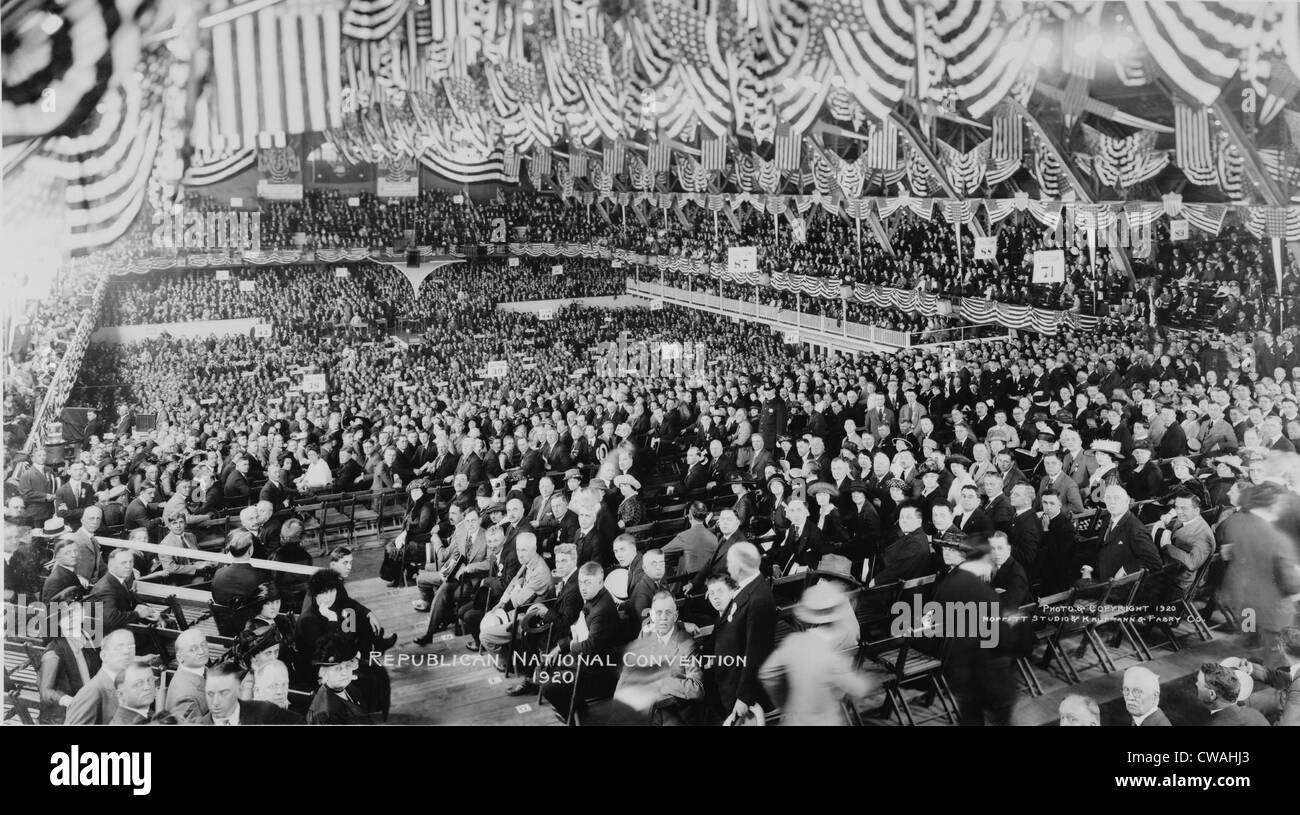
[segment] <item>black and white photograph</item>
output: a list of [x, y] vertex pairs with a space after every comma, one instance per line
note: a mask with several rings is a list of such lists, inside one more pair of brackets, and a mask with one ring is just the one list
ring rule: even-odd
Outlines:
[[[863, 755], [951, 747], [973, 759], [1029, 741], [936, 742], [923, 727], [1107, 727], [1089, 790], [1148, 785], [1223, 792], [1251, 786], [1266, 760], [1294, 761], [1296, 742], [1199, 728], [1300, 726], [1300, 2], [1176, 0], [3, 0], [3, 135], [4, 719], [57, 788], [116, 784], [153, 796], [175, 751], [202, 749], [191, 726], [258, 726], [288, 753], [357, 749], [359, 734], [314, 726], [894, 728], [862, 736]], [[152, 763], [115, 765], [90, 727], [167, 725], [120, 743], [152, 752]], [[578, 754], [637, 740], [570, 730]], [[1174, 727], [1181, 735], [1122, 736], [1120, 727]], [[759, 749], [736, 733], [719, 751]]]

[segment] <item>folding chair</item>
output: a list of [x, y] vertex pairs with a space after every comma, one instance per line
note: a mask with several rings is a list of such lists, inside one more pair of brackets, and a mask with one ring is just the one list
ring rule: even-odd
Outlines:
[[1024, 639], [1027, 647], [1015, 654], [1015, 664], [1030, 696], [1042, 696], [1044, 692], [1030, 661], [1036, 644], [1034, 626], [1039, 606], [1039, 602], [1032, 602], [1020, 606], [1017, 611], [1017, 621], [1012, 629], [1019, 631], [1029, 631]]
[[1197, 597], [1203, 588], [1216, 561], [1217, 553], [1207, 559], [1195, 573], [1191, 582], [1173, 602], [1180, 611], [1180, 619], [1178, 625], [1172, 625], [1161, 616], [1156, 619], [1155, 624], [1165, 636], [1167, 643], [1174, 652], [1181, 650], [1178, 630], [1184, 621], [1190, 623], [1195, 634], [1203, 641], [1209, 641], [1213, 639], [1212, 633], [1194, 604]]
[[1098, 585], [1075, 589], [1071, 597], [1070, 606], [1058, 609], [1064, 616], [1051, 640], [1053, 655], [1057, 657], [1070, 677], [1071, 684], [1079, 682], [1079, 672], [1075, 667], [1068, 651], [1063, 643], [1065, 639], [1077, 635], [1081, 638], [1080, 649], [1092, 648], [1097, 658], [1097, 665], [1103, 668], [1104, 673], [1108, 671], [1103, 649], [1093, 630], [1093, 623], [1099, 609], [1107, 603], [1111, 588], [1111, 580]]
[[925, 654], [914, 648], [914, 632], [910, 631], [906, 636], [894, 637], [880, 644], [881, 648], [869, 657], [891, 675], [884, 685], [885, 692], [902, 726], [915, 726], [917, 722], [903, 692], [903, 688], [908, 684], [928, 683], [944, 709], [944, 713], [951, 724], [956, 724], [956, 702], [942, 674], [942, 663], [941, 658]]
[[[1103, 659], [1103, 669], [1107, 672], [1116, 670], [1115, 658], [1135, 657], [1140, 661], [1151, 660], [1151, 655], [1136, 628], [1134, 617], [1141, 615], [1146, 610], [1133, 607], [1146, 575], [1145, 569], [1134, 573], [1112, 580], [1107, 604], [1099, 607], [1089, 629], [1092, 638], [1095, 642]], [[1101, 634], [1103, 627], [1117, 625], [1120, 635], [1128, 640], [1134, 650], [1118, 654], [1112, 653]]]
[[1061, 671], [1066, 682], [1072, 685], [1079, 680], [1067, 660], [1060, 645], [1060, 629], [1065, 621], [1065, 617], [1072, 608], [1073, 588], [1059, 593], [1043, 597], [1038, 600], [1035, 615], [1032, 619], [1034, 644], [1042, 644], [1045, 648], [1044, 663], [1054, 658], [1061, 667]]

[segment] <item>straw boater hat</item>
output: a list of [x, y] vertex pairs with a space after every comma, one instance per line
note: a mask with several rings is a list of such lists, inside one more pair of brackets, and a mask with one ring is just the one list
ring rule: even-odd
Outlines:
[[797, 619], [806, 624], [821, 625], [835, 622], [843, 616], [846, 604], [844, 592], [831, 581], [822, 581], [806, 589], [794, 611]]
[[1110, 455], [1114, 459], [1118, 459], [1122, 458], [1122, 450], [1120, 442], [1115, 440], [1097, 439], [1092, 442], [1090, 446], [1091, 450], [1097, 452], [1104, 452]]

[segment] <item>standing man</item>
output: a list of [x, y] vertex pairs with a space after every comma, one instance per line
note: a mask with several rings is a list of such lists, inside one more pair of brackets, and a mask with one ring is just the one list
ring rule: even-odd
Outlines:
[[760, 558], [757, 548], [745, 541], [732, 546], [727, 554], [727, 569], [739, 588], [731, 601], [723, 611], [715, 628], [715, 654], [720, 663], [714, 668], [719, 696], [721, 718], [744, 718], [749, 715], [751, 707], [770, 707], [759, 677], [759, 670], [775, 648], [776, 607], [770, 588], [759, 572]]

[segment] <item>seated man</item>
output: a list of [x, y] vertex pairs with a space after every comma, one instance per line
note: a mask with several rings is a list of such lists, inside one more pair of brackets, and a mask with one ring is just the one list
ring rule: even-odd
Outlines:
[[153, 622], [158, 620], [162, 614], [157, 608], [139, 603], [135, 588], [138, 576], [135, 571], [135, 559], [133, 550], [126, 548], [116, 548], [109, 554], [106, 573], [86, 596], [85, 602], [102, 604], [92, 607], [101, 609], [100, 613], [105, 633], [117, 630], [142, 620]]
[[[520, 623], [525, 633], [522, 641], [523, 647], [511, 655], [518, 671], [528, 678], [507, 690], [508, 694], [514, 696], [535, 694], [539, 688], [533, 679], [535, 662], [529, 658], [544, 646], [537, 642], [541, 634], [529, 638], [529, 632], [543, 630], [543, 626], [551, 626], [546, 639], [550, 642], [557, 642], [568, 636], [572, 626], [577, 620], [582, 610], [584, 602], [579, 589], [577, 575], [577, 547], [569, 542], [555, 547], [556, 573], [559, 578], [552, 589], [557, 601], [549, 604], [535, 604], [528, 609]], [[536, 626], [531, 625], [531, 621], [536, 621]]]
[[119, 703], [116, 691], [116, 679], [136, 657], [135, 637], [129, 630], [120, 629], [104, 635], [100, 648], [101, 668], [95, 675], [81, 687], [67, 707], [64, 724], [71, 725], [97, 725], [110, 723], [116, 715]]
[[183, 720], [198, 721], [208, 713], [205, 690], [205, 674], [210, 655], [206, 635], [197, 627], [191, 627], [178, 635], [175, 645], [177, 668], [168, 685], [165, 701], [165, 709]]
[[217, 622], [219, 633], [223, 636], [232, 637], [243, 630], [246, 622], [257, 614], [260, 607], [259, 593], [263, 574], [250, 564], [254, 542], [253, 534], [244, 528], [228, 532], [225, 550], [236, 561], [218, 569], [212, 580], [212, 601], [225, 607]]
[[254, 689], [253, 698], [257, 701], [265, 701], [287, 710], [289, 706], [289, 695], [290, 681], [288, 668], [285, 663], [277, 659], [264, 664], [257, 668], [254, 678]]
[[109, 723], [115, 725], [136, 725], [148, 722], [152, 715], [157, 689], [157, 678], [151, 664], [145, 660], [132, 660], [115, 678], [115, 691], [119, 707]]
[[1200, 499], [1190, 492], [1175, 496], [1173, 510], [1162, 516], [1153, 527], [1152, 534], [1166, 563], [1177, 563], [1180, 568], [1174, 573], [1165, 589], [1166, 595], [1162, 600], [1173, 600], [1181, 596], [1191, 585], [1197, 572], [1213, 553], [1216, 545], [1213, 531], [1202, 517]]
[[1237, 671], [1214, 662], [1202, 663], [1197, 675], [1196, 684], [1199, 701], [1208, 709], [1210, 716], [1209, 726], [1268, 726], [1268, 722], [1259, 711], [1239, 703], [1242, 687]]
[[[205, 561], [197, 561], [167, 553], [159, 553], [159, 562], [166, 575], [166, 582], [172, 585], [184, 585], [204, 580], [216, 570], [216, 564]], [[198, 549], [196, 536], [187, 530], [187, 514], [183, 509], [167, 515], [164, 519], [169, 533], [161, 540], [161, 545], [184, 549]]]
[[579, 567], [578, 586], [584, 604], [582, 612], [568, 635], [557, 644], [547, 656], [548, 669], [541, 673], [543, 695], [560, 717], [567, 720], [571, 711], [582, 711], [586, 699], [608, 696], [615, 688], [618, 675], [619, 657], [624, 639], [616, 606], [613, 599], [604, 588], [604, 570], [598, 562], [590, 561]]
[[221, 662], [209, 668], [205, 681], [205, 691], [209, 712], [198, 722], [206, 725], [233, 726], [293, 724], [303, 724], [303, 718], [269, 702], [240, 699], [239, 692], [242, 680], [242, 671], [234, 662]]
[[637, 724], [670, 725], [691, 724], [694, 720], [691, 703], [704, 697], [702, 661], [698, 644], [679, 622], [676, 602], [669, 592], [660, 590], [653, 596], [647, 623], [636, 640], [629, 644], [622, 661], [623, 667], [614, 694], [615, 703], [609, 724]]
[[1096, 702], [1088, 697], [1077, 694], [1070, 694], [1063, 699], [1058, 708], [1059, 726], [1100, 726], [1100, 709]]
[[474, 627], [478, 629], [477, 639], [481, 650], [496, 653], [510, 644], [512, 626], [519, 612], [531, 603], [545, 601], [550, 595], [553, 583], [550, 568], [537, 550], [536, 536], [530, 532], [521, 532], [515, 538], [516, 554], [520, 563], [520, 569], [495, 606], [478, 620], [467, 619], [466, 626], [473, 632]]

